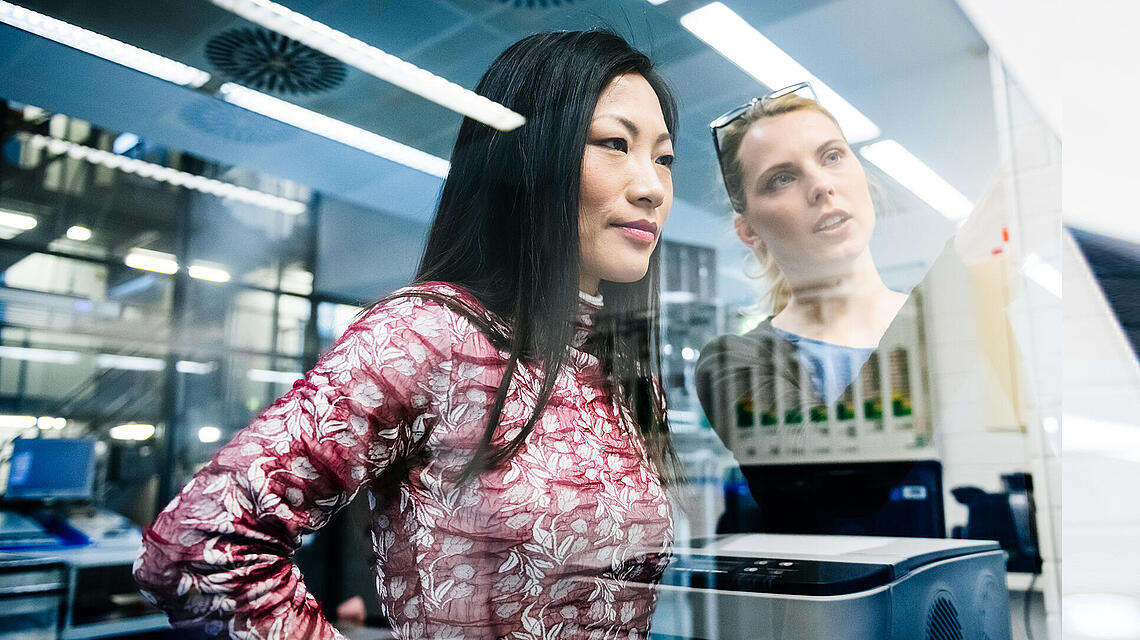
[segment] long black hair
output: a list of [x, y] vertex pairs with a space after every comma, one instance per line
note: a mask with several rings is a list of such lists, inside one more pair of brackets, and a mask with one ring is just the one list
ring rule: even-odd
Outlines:
[[[669, 88], [654, 71], [650, 60], [610, 30], [538, 33], [516, 42], [495, 60], [477, 85], [476, 92], [527, 117], [526, 125], [505, 133], [466, 117], [461, 124], [437, 210], [414, 282], [444, 281], [466, 288], [506, 326], [487, 321], [476, 311], [451, 298], [439, 300], [475, 323], [509, 358], [492, 405], [483, 438], [461, 480], [505, 462], [520, 449], [546, 405], [575, 330], [574, 322], [579, 301], [579, 195], [583, 154], [595, 104], [612, 79], [622, 74], [641, 74], [656, 92], [669, 133], [676, 139], [677, 108]], [[659, 318], [659, 245], [651, 255], [648, 275], [633, 284], [600, 283], [605, 307], [596, 320], [597, 331], [588, 348], [599, 357], [610, 378], [613, 392], [638, 430], [663, 480], [674, 478], [679, 468], [669, 436], [664, 398], [660, 391]], [[501, 447], [493, 444], [509, 388], [521, 362], [539, 367], [542, 381], [535, 410], [517, 436]]]

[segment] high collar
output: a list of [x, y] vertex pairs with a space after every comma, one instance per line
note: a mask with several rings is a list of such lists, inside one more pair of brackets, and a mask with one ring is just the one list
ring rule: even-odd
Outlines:
[[592, 295], [579, 291], [579, 299], [575, 327], [575, 333], [572, 345], [579, 349], [594, 332], [594, 323], [596, 315], [603, 308], [603, 298], [599, 295]]

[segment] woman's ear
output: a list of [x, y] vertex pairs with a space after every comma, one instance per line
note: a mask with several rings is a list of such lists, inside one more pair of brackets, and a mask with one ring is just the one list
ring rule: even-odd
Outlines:
[[760, 237], [742, 215], [736, 214], [733, 221], [735, 232], [743, 243], [754, 250], [762, 248], [763, 243]]

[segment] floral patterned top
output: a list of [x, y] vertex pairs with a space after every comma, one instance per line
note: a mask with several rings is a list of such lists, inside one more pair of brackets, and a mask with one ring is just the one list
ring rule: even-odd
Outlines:
[[[655, 586], [668, 560], [673, 535], [671, 510], [660, 482], [640, 440], [621, 419], [597, 358], [582, 349], [598, 307], [583, 298], [576, 335], [545, 411], [519, 453], [506, 464], [459, 486], [455, 479], [482, 436], [489, 407], [506, 365], [506, 356], [465, 316], [419, 293], [453, 297], [493, 318], [468, 292], [441, 282], [406, 289], [353, 323], [313, 369], [215, 455], [147, 529], [134, 573], [144, 595], [166, 610], [175, 626], [204, 626], [207, 633], [237, 638], [274, 640], [342, 638], [325, 618], [291, 559], [303, 535], [321, 527], [363, 487], [369, 492], [377, 597], [398, 638], [627, 639], [646, 637], [655, 602]], [[509, 391], [495, 442], [510, 441], [532, 412], [539, 387], [535, 368], [521, 364]], [[396, 483], [370, 483], [399, 462], [405, 467]], [[424, 450], [411, 456], [412, 443], [426, 437]]]

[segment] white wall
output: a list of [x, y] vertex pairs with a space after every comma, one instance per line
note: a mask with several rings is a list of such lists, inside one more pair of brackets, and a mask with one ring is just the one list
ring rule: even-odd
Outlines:
[[[1044, 424], [1056, 425], [1061, 409], [1060, 298], [1019, 269], [1030, 253], [1060, 280], [1060, 143], [1015, 85], [1008, 83], [999, 65], [993, 71], [997, 127], [1002, 149], [1002, 168], [972, 219], [961, 229], [952, 249], [936, 262], [923, 286], [931, 384], [935, 413], [935, 440], [942, 454], [948, 527], [966, 522], [967, 512], [948, 491], [957, 486], [976, 486], [991, 492], [1002, 490], [1000, 474], [1023, 471], [1033, 475], [1038, 509], [1039, 542], [1046, 567], [1037, 587], [1044, 591], [1051, 636], [1059, 639], [1060, 553], [1058, 539], [1060, 516], [1059, 434], [1046, 432]], [[1006, 289], [996, 304], [979, 299], [978, 278]], [[982, 336], [992, 332], [1006, 335], [1014, 352], [995, 353]], [[1017, 385], [1003, 391], [999, 371], [1013, 362]], [[1020, 613], [1013, 624], [1016, 637], [1023, 637]], [[1024, 579], [1013, 578], [1011, 585], [1023, 587]], [[1002, 227], [1008, 228], [1010, 241], [1003, 241]]]

